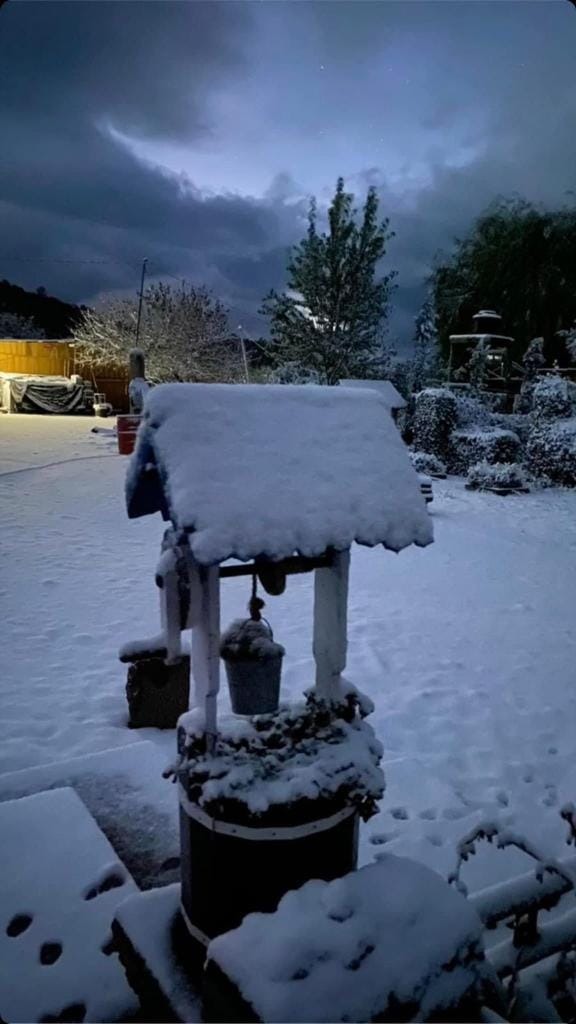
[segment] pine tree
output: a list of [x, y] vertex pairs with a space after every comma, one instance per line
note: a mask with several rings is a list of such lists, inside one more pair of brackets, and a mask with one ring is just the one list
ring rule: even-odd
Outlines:
[[263, 312], [270, 317], [273, 349], [277, 366], [296, 364], [304, 375], [313, 375], [325, 384], [337, 384], [340, 378], [374, 376], [382, 373], [388, 359], [384, 339], [394, 272], [376, 278], [378, 264], [385, 254], [388, 240], [392, 237], [387, 219], [378, 222], [378, 199], [375, 189], [369, 189], [359, 224], [353, 206], [353, 196], [344, 191], [344, 182], [340, 177], [328, 214], [328, 233], [319, 234], [316, 202], [311, 201], [307, 236], [294, 249], [288, 265], [288, 290], [282, 294], [272, 292], [264, 301]]
[[415, 320], [414, 353], [412, 365], [412, 372], [411, 389], [413, 393], [419, 392], [426, 384], [429, 377], [434, 371], [438, 362], [438, 339], [433, 298], [429, 296], [423, 304]]

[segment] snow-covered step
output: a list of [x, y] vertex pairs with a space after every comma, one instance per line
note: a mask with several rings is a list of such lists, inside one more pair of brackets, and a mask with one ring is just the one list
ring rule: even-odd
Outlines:
[[54, 1020], [108, 1022], [126, 1019], [135, 1013], [138, 1006], [117, 956], [111, 949], [111, 923], [117, 905], [138, 888], [77, 794], [68, 787], [2, 803], [0, 809], [0, 1019], [16, 1024]]
[[197, 950], [191, 950], [191, 942], [180, 914], [180, 885], [176, 884], [129, 896], [118, 908], [113, 925], [114, 937], [131, 984], [138, 994], [147, 1020], [172, 1020], [195, 1023], [201, 1021], [200, 977], [203, 964], [197, 960]]
[[64, 786], [72, 787], [78, 794], [131, 873], [140, 888], [148, 888], [176, 881], [179, 877], [178, 801], [174, 787], [161, 775], [175, 749], [175, 739], [166, 753], [150, 740], [67, 760], [0, 775], [0, 802]]

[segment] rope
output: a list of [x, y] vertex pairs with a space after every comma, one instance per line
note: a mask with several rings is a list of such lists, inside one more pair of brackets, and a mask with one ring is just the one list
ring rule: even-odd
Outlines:
[[261, 621], [262, 618], [261, 611], [265, 606], [265, 602], [257, 596], [257, 576], [255, 572], [252, 577], [252, 594], [248, 606], [250, 617], [253, 621]]

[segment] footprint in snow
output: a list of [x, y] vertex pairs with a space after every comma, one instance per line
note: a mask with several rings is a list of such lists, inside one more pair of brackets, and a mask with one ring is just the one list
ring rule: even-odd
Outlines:
[[57, 942], [49, 942], [42, 945], [40, 951], [40, 963], [45, 966], [52, 965], [61, 957], [63, 948], [61, 944]]
[[465, 807], [447, 807], [442, 813], [442, 817], [447, 820], [456, 821], [468, 815], [469, 813], [469, 808]]
[[6, 928], [6, 933], [9, 937], [16, 938], [28, 929], [33, 920], [32, 914], [22, 913], [16, 915], [11, 919]]
[[436, 808], [429, 808], [419, 812], [419, 818], [426, 820], [436, 820], [438, 813]]
[[409, 815], [406, 807], [400, 807], [391, 808], [390, 812], [391, 816], [396, 820], [400, 820], [404, 821], [409, 819]]
[[83, 895], [85, 900], [91, 900], [110, 890], [121, 887], [125, 883], [126, 879], [123, 872], [118, 868], [107, 872], [103, 875], [100, 881], [86, 889]]
[[556, 786], [552, 784], [545, 784], [546, 793], [542, 801], [543, 805], [549, 807], [553, 807], [557, 805], [558, 799]]

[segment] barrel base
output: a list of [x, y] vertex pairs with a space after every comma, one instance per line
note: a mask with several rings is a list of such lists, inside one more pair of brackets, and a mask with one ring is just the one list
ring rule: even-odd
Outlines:
[[[357, 869], [359, 821], [357, 813], [351, 808], [349, 815], [327, 828], [320, 828], [321, 822], [312, 822], [295, 829], [278, 829], [276, 838], [268, 838], [271, 830], [262, 828], [263, 839], [258, 837], [257, 818], [253, 828], [240, 827], [237, 831], [253, 833], [249, 839], [243, 834], [226, 834], [215, 830], [209, 821], [198, 821], [180, 805], [180, 818], [183, 915], [192, 937], [198, 940], [200, 935], [209, 940], [238, 926], [249, 912], [273, 912], [284, 894], [315, 878], [330, 881]], [[295, 838], [282, 838], [292, 831], [301, 833], [309, 828], [309, 834], [300, 834]], [[326, 818], [327, 812], [319, 812]]]

